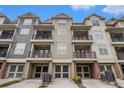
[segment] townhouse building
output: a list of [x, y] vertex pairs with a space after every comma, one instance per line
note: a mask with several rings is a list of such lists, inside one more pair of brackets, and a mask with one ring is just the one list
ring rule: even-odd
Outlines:
[[32, 13], [26, 13], [18, 17], [17, 20], [13, 21], [9, 20], [9, 18], [3, 14], [0, 14], [0, 78], [13, 78], [32, 79], [36, 79], [41, 78], [43, 72], [47, 72], [51, 74], [53, 78], [73, 78], [78, 75], [85, 79], [86, 78], [90, 78], [99, 79], [99, 73], [105, 70], [112, 70], [117, 78], [122, 79], [124, 78], [123, 73], [124, 75], [124, 35], [124, 27], [123, 29], [124, 23], [124, 16], [118, 20], [116, 19], [112, 19], [106, 22], [105, 23], [105, 18], [94, 13], [91, 15], [86, 17], [82, 23], [77, 23], [73, 22], [73, 18], [63, 13], [61, 13], [43, 22], [38, 16]]

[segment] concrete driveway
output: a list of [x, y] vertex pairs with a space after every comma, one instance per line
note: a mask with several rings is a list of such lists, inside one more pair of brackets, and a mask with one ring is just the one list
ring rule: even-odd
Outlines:
[[109, 84], [108, 84], [99, 80], [91, 79], [82, 79], [82, 81], [83, 85], [87, 87], [88, 88], [118, 88], [113, 85]]
[[54, 81], [49, 84], [48, 83], [48, 88], [78, 88], [78, 86], [72, 81], [74, 80], [68, 79], [55, 79]]
[[25, 80], [20, 82], [6, 87], [7, 88], [38, 88], [41, 84], [41, 80], [33, 79], [29, 79], [31, 80]]

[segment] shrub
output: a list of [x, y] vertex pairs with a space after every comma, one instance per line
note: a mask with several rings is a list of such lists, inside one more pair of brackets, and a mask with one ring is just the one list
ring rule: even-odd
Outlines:
[[80, 76], [76, 76], [75, 78], [74, 76], [74, 80], [73, 78], [74, 82], [76, 82], [77, 84], [81, 84], [82, 83], [81, 78]]
[[12, 80], [5, 83], [1, 84], [0, 83], [0, 87], [4, 87], [17, 83], [22, 81], [20, 80]]

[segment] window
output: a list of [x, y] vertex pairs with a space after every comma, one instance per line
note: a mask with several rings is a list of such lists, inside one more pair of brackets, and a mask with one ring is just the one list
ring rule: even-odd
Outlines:
[[66, 20], [62, 19], [61, 19], [58, 21], [59, 25], [63, 25], [63, 27], [66, 23]]
[[27, 43], [17, 43], [14, 53], [16, 55], [23, 55], [24, 53], [25, 48], [26, 44]]
[[58, 44], [57, 48], [58, 54], [60, 54], [61, 55], [66, 54], [67, 47], [66, 44]]
[[106, 45], [102, 44], [99, 44], [98, 46], [100, 55], [108, 55], [108, 51], [107, 50]]
[[25, 28], [21, 29], [20, 35], [21, 34], [29, 34], [30, 29], [28, 28]]
[[92, 20], [92, 25], [95, 26], [99, 26], [99, 21], [97, 20]]
[[6, 18], [0, 18], [0, 24], [3, 24], [4, 23], [4, 19]]
[[23, 73], [23, 65], [17, 65], [13, 64], [11, 65], [10, 66], [9, 73], [8, 74], [8, 78], [21, 78]]
[[58, 30], [58, 35], [65, 35], [67, 32], [67, 30], [65, 29], [61, 30]]
[[103, 39], [103, 36], [101, 31], [95, 31], [94, 34], [95, 38], [98, 39]]
[[106, 70], [111, 71], [112, 71], [112, 65], [100, 65], [100, 72], [102, 72]]
[[32, 23], [32, 19], [25, 19], [23, 25], [31, 25]]

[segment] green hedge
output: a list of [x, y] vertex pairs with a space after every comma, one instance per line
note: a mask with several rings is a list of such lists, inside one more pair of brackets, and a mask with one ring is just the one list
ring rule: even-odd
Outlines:
[[17, 83], [21, 82], [21, 80], [12, 80], [5, 83], [1, 84], [0, 83], [0, 87], [4, 87]]
[[75, 83], [80, 84], [82, 83], [81, 78], [80, 76], [75, 76], [77, 77], [73, 77], [75, 78], [73, 79]]

